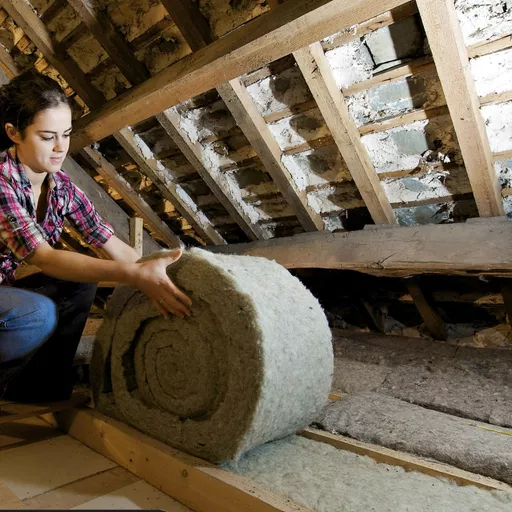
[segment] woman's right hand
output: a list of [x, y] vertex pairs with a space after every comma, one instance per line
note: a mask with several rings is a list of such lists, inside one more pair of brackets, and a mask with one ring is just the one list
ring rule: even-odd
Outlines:
[[182, 254], [182, 250], [178, 249], [173, 251], [167, 256], [150, 260], [140, 263], [136, 263], [132, 275], [132, 284], [147, 295], [166, 319], [170, 312], [182, 318], [190, 315], [191, 299], [176, 286], [168, 276], [166, 272], [167, 267], [179, 260]]

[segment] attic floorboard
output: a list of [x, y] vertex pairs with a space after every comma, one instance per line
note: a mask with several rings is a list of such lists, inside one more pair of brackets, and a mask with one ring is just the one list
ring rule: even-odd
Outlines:
[[62, 509], [66, 510], [83, 509], [158, 509], [170, 512], [185, 512], [190, 510], [154, 487], [90, 449], [70, 436], [63, 433], [39, 418], [30, 418], [0, 426], [0, 509]]

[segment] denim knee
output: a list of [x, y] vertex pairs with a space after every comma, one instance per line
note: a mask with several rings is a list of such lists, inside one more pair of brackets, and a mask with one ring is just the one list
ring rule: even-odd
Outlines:
[[2, 291], [3, 297], [0, 298], [0, 362], [6, 362], [25, 357], [47, 340], [55, 330], [58, 322], [58, 312], [56, 304], [50, 299], [45, 296], [23, 290], [5, 287]]

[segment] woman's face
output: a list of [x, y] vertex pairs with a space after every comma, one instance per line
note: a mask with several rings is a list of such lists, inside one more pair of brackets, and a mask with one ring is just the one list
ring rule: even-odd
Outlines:
[[69, 148], [72, 120], [70, 107], [64, 104], [38, 112], [33, 121], [25, 130], [24, 137], [8, 123], [6, 127], [6, 131], [17, 147], [17, 154], [21, 163], [37, 173], [54, 173], [60, 170]]

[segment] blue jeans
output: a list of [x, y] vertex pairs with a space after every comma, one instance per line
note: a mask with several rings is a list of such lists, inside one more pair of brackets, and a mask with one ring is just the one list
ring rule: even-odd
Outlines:
[[37, 273], [15, 282], [14, 287], [0, 286], [0, 397], [4, 393], [4, 398], [25, 402], [64, 399], [70, 396], [73, 384], [72, 373], [72, 362], [92, 304], [95, 296], [97, 285], [71, 282], [52, 278], [41, 273]]

